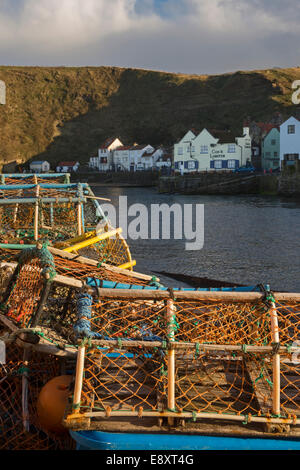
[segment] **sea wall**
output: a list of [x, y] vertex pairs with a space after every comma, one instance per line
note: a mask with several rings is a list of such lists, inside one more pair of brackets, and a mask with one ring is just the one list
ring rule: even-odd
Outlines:
[[71, 178], [72, 182], [78, 182], [76, 181], [87, 182], [93, 184], [109, 186], [148, 187], [155, 187], [158, 183], [158, 173], [150, 171], [124, 172], [109, 172], [101, 173], [96, 171], [94, 172], [82, 172], [72, 173]]
[[296, 161], [294, 166], [285, 166], [281, 175], [279, 179], [278, 193], [281, 195], [287, 196], [300, 197], [300, 161]]
[[218, 172], [204, 172], [197, 175], [176, 176], [170, 177], [161, 177], [159, 180], [158, 189], [160, 193], [177, 193], [175, 192], [186, 194], [255, 194], [259, 192], [260, 188], [259, 177], [252, 175], [247, 175], [241, 176], [237, 174]]
[[294, 167], [293, 170], [288, 169], [279, 174], [259, 174], [243, 175], [228, 173], [204, 173], [196, 175], [192, 175], [165, 177], [160, 177], [158, 184], [158, 192], [164, 193], [201, 194], [226, 194], [230, 195], [239, 194], [248, 194], [277, 195], [291, 197], [300, 197], [300, 168]]

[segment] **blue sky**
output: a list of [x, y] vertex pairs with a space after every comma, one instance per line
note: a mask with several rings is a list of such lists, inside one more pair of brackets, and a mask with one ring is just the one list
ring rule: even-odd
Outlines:
[[187, 73], [204, 74], [224, 73], [236, 70], [259, 69], [280, 66], [300, 66], [300, 0], [27, 0], [0, 0], [0, 64], [15, 65], [64, 65], [68, 66], [95, 65], [110, 65]]

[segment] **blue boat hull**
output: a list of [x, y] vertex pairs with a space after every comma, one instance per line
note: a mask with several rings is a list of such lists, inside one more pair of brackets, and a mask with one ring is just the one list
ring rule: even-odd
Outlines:
[[183, 434], [179, 435], [161, 434], [141, 434], [119, 433], [112, 433], [96, 431], [85, 431], [77, 432], [71, 431], [70, 434], [77, 444], [77, 450], [170, 450], [246, 450], [300, 450], [300, 440], [287, 439], [251, 438], [211, 436], [191, 435]]

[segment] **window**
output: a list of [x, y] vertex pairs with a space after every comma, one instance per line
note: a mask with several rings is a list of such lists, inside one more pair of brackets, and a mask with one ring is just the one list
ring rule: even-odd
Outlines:
[[276, 145], [276, 140], [274, 139], [271, 140], [271, 145]]
[[271, 156], [271, 152], [266, 152], [266, 156], [269, 157]]
[[192, 152], [195, 152], [195, 146], [192, 146], [191, 149]]
[[206, 145], [201, 145], [200, 149], [200, 153], [203, 154], [208, 154], [208, 146]]
[[295, 125], [288, 125], [288, 134], [295, 134]]
[[236, 151], [236, 145], [234, 144], [229, 144], [228, 147], [228, 153], [235, 153]]
[[275, 152], [273, 153], [274, 157], [278, 157], [278, 152], [273, 151]]
[[290, 161], [294, 161], [298, 159], [299, 158], [299, 154], [285, 154], [284, 157], [285, 160]]
[[215, 160], [214, 164], [214, 168], [217, 169], [222, 169], [222, 160]]
[[183, 149], [184, 148], [180, 147], [178, 149], [178, 153], [177, 151], [178, 155], [183, 155]]
[[195, 162], [193, 161], [188, 161], [188, 169], [194, 169], [195, 167]]
[[236, 161], [231, 159], [229, 160], [228, 161], [228, 168], [231, 169], [235, 169], [236, 165]]

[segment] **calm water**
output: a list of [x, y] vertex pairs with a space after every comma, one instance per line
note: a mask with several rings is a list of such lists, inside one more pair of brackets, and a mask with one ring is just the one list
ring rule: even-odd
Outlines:
[[[205, 218], [204, 235], [205, 239], [203, 249], [198, 251], [185, 251], [185, 240], [127, 240], [134, 258], [137, 262], [136, 269], [147, 273], [154, 273], [158, 271], [176, 272], [226, 281], [230, 281], [250, 285], [261, 283], [270, 283], [271, 289], [300, 292], [300, 201], [271, 197], [247, 196], [207, 196], [159, 195], [155, 189], [93, 187], [97, 195], [110, 198], [117, 208], [120, 195], [128, 197], [128, 204], [142, 203], [149, 207], [153, 203], [181, 204], [190, 203], [204, 204]], [[179, 285], [178, 281], [169, 281], [168, 285]]]

